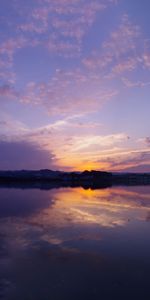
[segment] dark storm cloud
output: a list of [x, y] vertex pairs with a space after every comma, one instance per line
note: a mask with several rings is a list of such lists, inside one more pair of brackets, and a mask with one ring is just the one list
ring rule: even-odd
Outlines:
[[55, 156], [49, 151], [47, 151], [43, 149], [39, 146], [35, 144], [27, 142], [28, 141], [2, 141], [1, 139], [0, 144], [0, 169], [2, 170], [6, 170], [29, 169], [33, 169], [50, 168], [54, 168], [55, 164]]

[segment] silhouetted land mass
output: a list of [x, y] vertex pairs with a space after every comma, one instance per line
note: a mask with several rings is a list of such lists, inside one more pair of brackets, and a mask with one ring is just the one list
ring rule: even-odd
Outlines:
[[115, 173], [99, 171], [91, 170], [93, 171], [75, 172], [70, 172], [54, 171], [46, 169], [46, 170], [33, 171], [29, 170], [13, 171], [0, 171], [0, 187], [13, 187], [32, 188], [49, 189], [63, 187], [79, 187], [95, 189], [110, 187], [114, 185], [150, 185], [150, 173]]

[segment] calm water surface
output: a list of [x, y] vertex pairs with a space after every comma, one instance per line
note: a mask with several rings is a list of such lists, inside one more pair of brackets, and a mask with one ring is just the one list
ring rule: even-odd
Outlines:
[[48, 191], [35, 189], [0, 189], [0, 299], [17, 300], [32, 300], [91, 299], [109, 299], [135, 299], [150, 300], [150, 186], [144, 187], [117, 187], [92, 191], [79, 188], [56, 189]]

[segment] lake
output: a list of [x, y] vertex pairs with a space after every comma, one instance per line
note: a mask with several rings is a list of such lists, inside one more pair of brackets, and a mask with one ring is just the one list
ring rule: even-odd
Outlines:
[[137, 299], [150, 300], [150, 186], [117, 187], [95, 190], [79, 188], [61, 188], [48, 190], [11, 188], [0, 188], [0, 299], [11, 300], [60, 300], [64, 299], [79, 300], [97, 299], [108, 300]]

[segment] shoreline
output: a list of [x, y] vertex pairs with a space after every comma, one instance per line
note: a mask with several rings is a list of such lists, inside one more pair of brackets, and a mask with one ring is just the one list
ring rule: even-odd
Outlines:
[[142, 185], [140, 186], [150, 185], [150, 173], [116, 173], [114, 174], [110, 172], [95, 171], [73, 172], [66, 172], [46, 170], [32, 171], [24, 170], [19, 171], [0, 171], [0, 187], [12, 187], [31, 188], [48, 189], [68, 187], [69, 188], [82, 187], [85, 189], [98, 189], [110, 187], [115, 186], [133, 186]]

